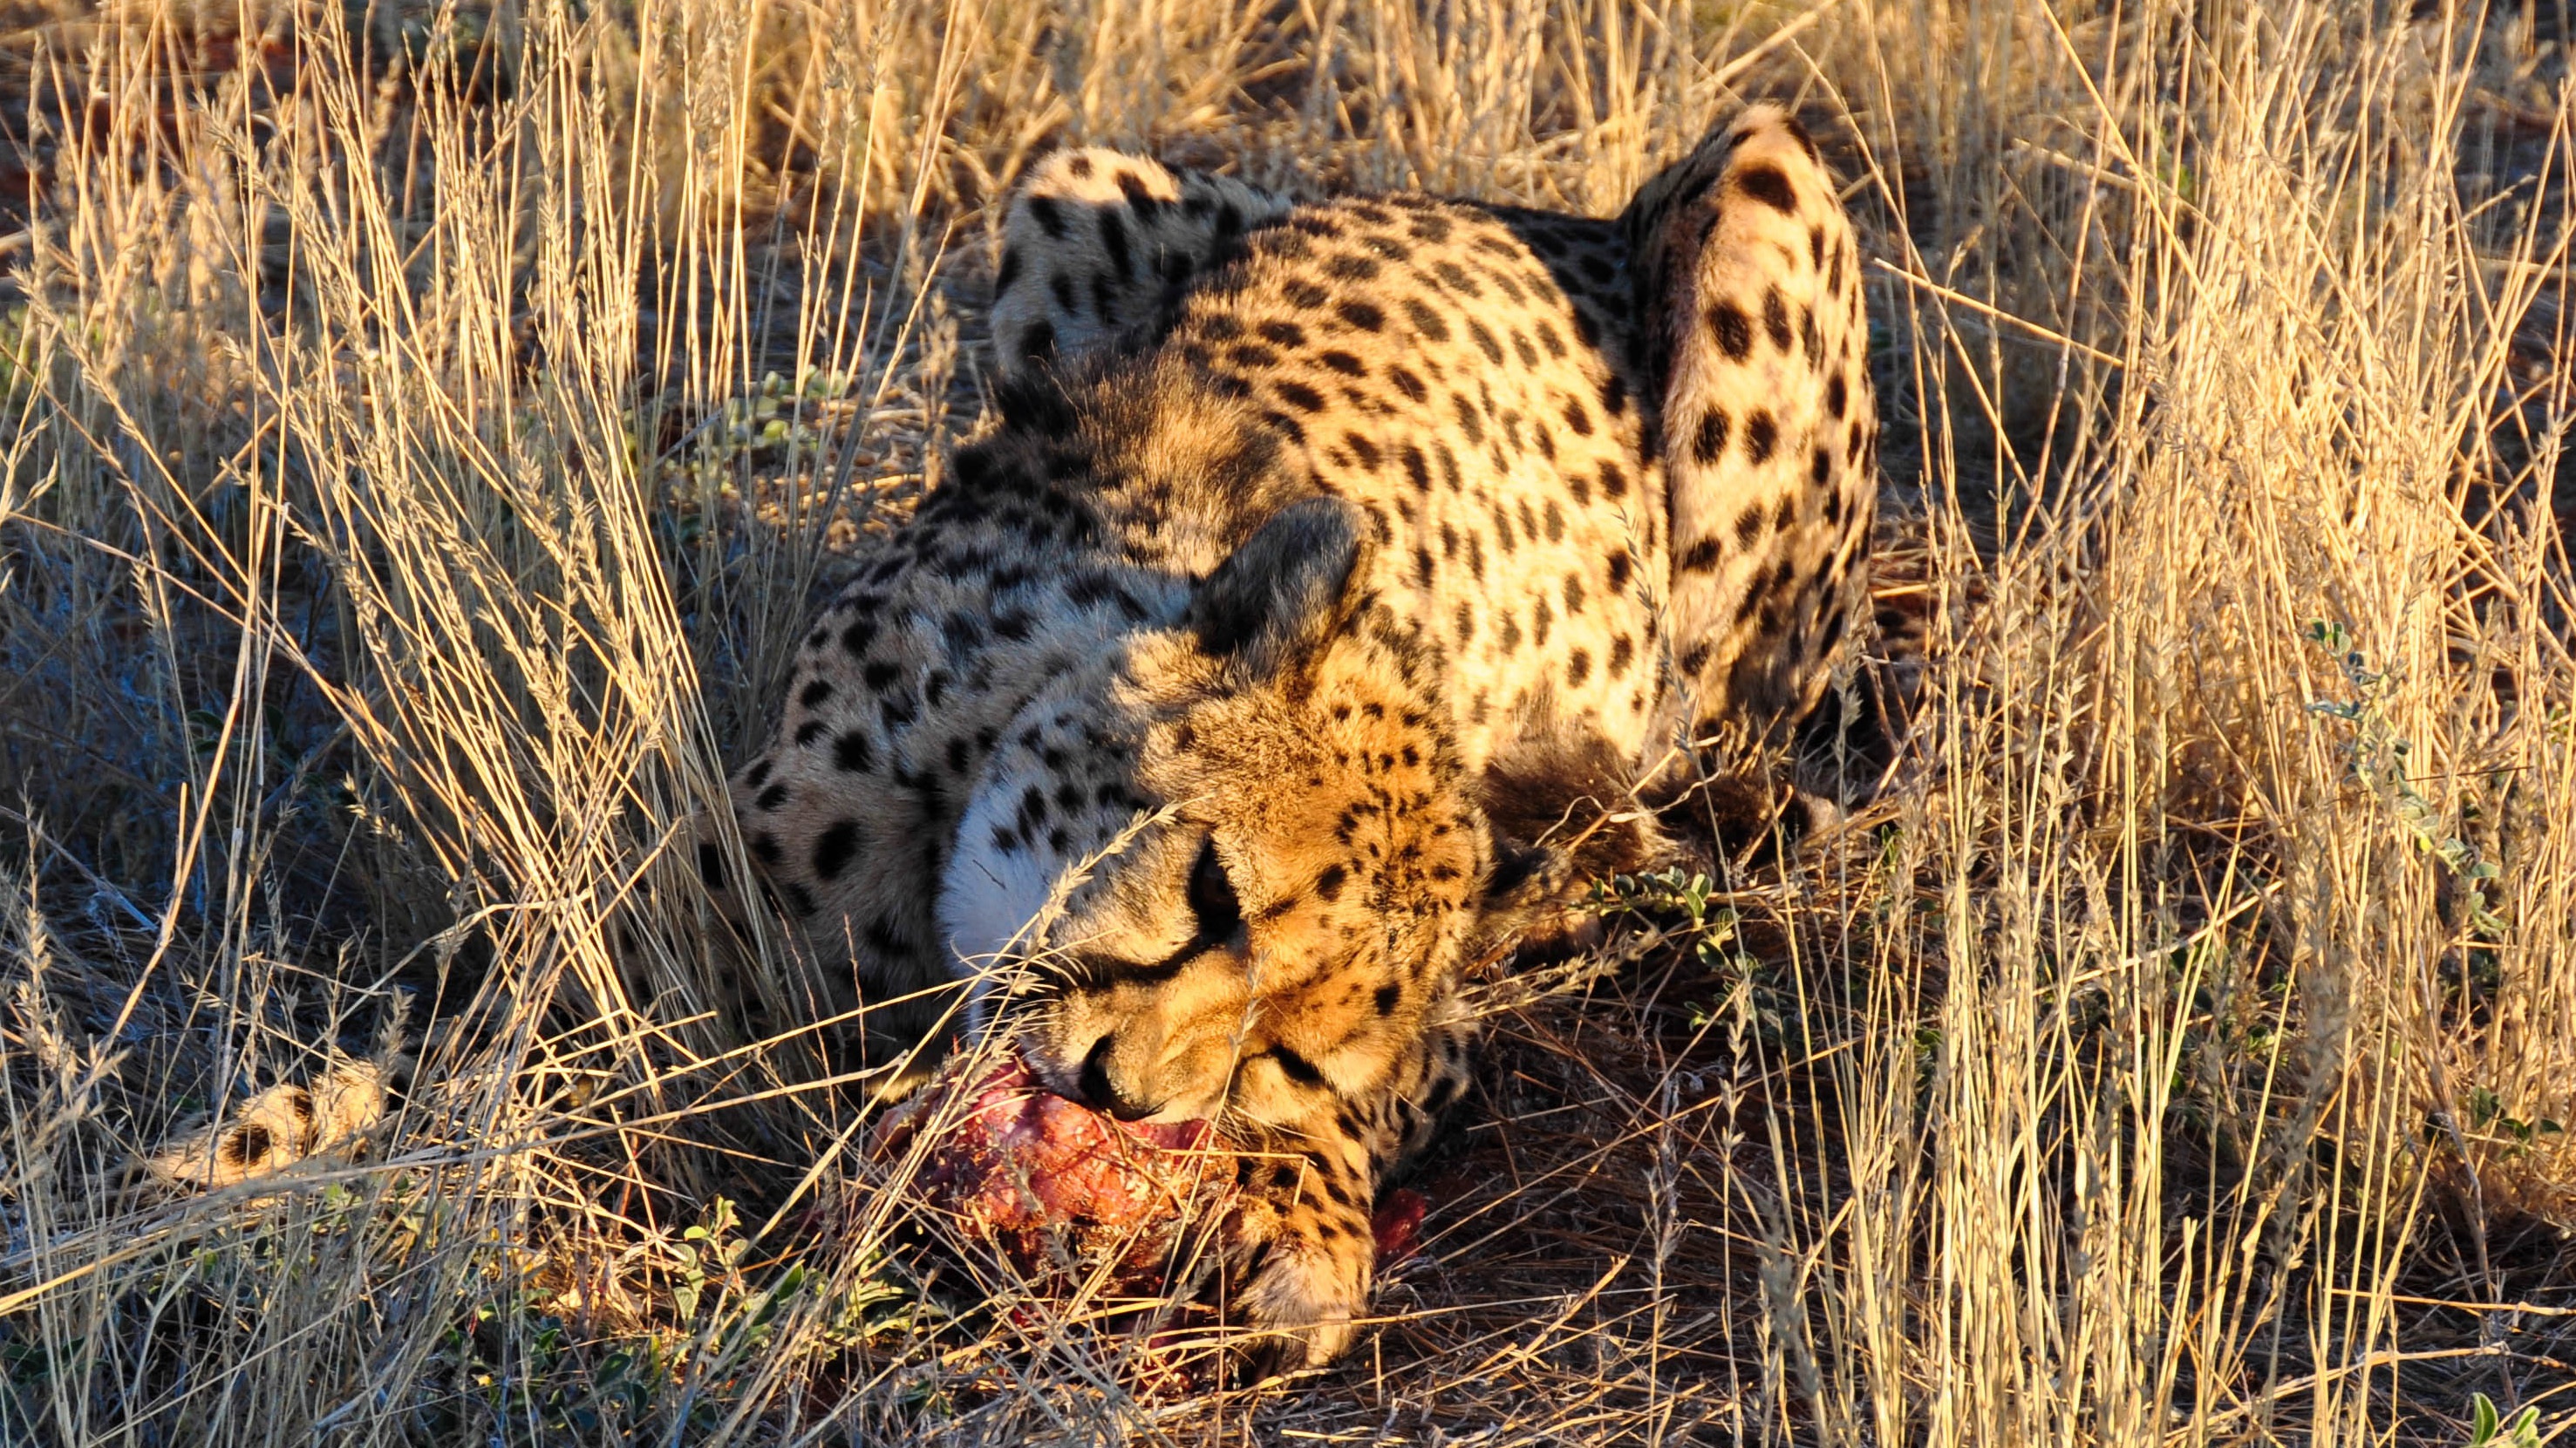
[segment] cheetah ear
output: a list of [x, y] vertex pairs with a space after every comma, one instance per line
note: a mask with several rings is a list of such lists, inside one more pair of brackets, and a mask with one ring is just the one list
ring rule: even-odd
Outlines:
[[1356, 611], [1367, 545], [1364, 515], [1351, 502], [1315, 496], [1279, 511], [1199, 585], [1185, 618], [1206, 653], [1241, 661], [1259, 675], [1301, 665], [1334, 636]]

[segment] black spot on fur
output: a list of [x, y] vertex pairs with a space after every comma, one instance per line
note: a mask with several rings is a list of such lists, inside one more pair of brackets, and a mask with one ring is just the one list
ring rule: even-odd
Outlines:
[[1774, 347], [1784, 352], [1789, 351], [1796, 341], [1783, 295], [1777, 285], [1766, 288], [1763, 305], [1764, 328]]
[[1734, 526], [1734, 532], [1740, 546], [1749, 549], [1761, 538], [1768, 526], [1768, 520], [1762, 505], [1758, 502], [1746, 505], [1740, 513]]
[[1763, 163], [1747, 166], [1737, 171], [1733, 178], [1735, 189], [1785, 214], [1794, 215], [1798, 209], [1795, 192], [1787, 176], [1776, 166]]
[[872, 743], [863, 731], [855, 729], [843, 732], [834, 742], [834, 756], [836, 767], [843, 771], [865, 773], [873, 770], [875, 761]]
[[1454, 494], [1463, 491], [1462, 474], [1455, 455], [1443, 441], [1436, 437], [1432, 441], [1433, 456], [1437, 464], [1443, 484]]
[[843, 819], [834, 823], [818, 837], [814, 846], [812, 860], [815, 874], [824, 881], [834, 880], [849, 864], [857, 852], [857, 824], [855, 820]]
[[1777, 421], [1767, 409], [1756, 409], [1747, 417], [1745, 435], [1746, 450], [1749, 460], [1758, 465], [1767, 462], [1775, 451], [1778, 440]]
[[1712, 408], [1701, 419], [1693, 438], [1692, 455], [1700, 465], [1712, 465], [1721, 458], [1726, 447], [1732, 421], [1722, 409]]
[[1749, 357], [1752, 344], [1751, 321], [1741, 307], [1731, 301], [1718, 301], [1709, 307], [1706, 317], [1708, 327], [1721, 352], [1731, 360], [1740, 362]]

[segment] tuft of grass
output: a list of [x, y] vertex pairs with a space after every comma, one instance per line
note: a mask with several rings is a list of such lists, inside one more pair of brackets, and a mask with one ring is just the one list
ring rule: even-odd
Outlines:
[[[1072, 1441], [1907, 1442], [2552, 1441], [2576, 1415], [2576, 658], [2571, 658], [2568, 18], [2563, 6], [2176, 0], [1454, 0], [1450, 3], [482, 3], [125, 0], [0, 6], [0, 774], [0, 1439], [11, 1443]], [[1600, 213], [1744, 98], [1793, 102], [1836, 155], [1865, 228], [1887, 464], [1876, 636], [1840, 707], [1889, 722], [1890, 744], [1818, 730], [1802, 767], [1859, 800], [1845, 826], [1723, 878], [1604, 881], [1598, 941], [1579, 957], [1478, 982], [1490, 1033], [1475, 1113], [1425, 1169], [1425, 1247], [1382, 1284], [1376, 1334], [1339, 1369], [1259, 1397], [1191, 1377], [1082, 1303], [1042, 1302], [902, 1207], [902, 1164], [868, 1156], [861, 1078], [830, 1076], [831, 984], [764, 922], [721, 929], [668, 847], [765, 725], [808, 611], [939, 476], [943, 446], [982, 416], [990, 243], [1013, 178], [1056, 144], [1122, 144], [1298, 190], [1413, 186]], [[356, 1060], [403, 1084], [391, 1115], [269, 1177], [195, 1192], [139, 1171], [157, 1145]]]

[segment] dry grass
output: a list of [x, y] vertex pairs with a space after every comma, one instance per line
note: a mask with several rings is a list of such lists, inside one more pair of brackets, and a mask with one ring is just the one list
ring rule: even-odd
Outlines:
[[[12, 302], [0, 362], [0, 1313], [0, 1439], [13, 1443], [1278, 1441], [2076, 1443], [2466, 1441], [2472, 1391], [2576, 1425], [2576, 913], [2576, 663], [2569, 658], [2566, 14], [2541, 4], [1848, 0], [1816, 6], [1612, 0], [672, 3], [342, 6], [128, 0], [0, 7], [0, 79], [16, 159], [0, 187]], [[1105, 140], [1296, 187], [1409, 185], [1603, 211], [1726, 104], [1792, 98], [1835, 146], [1869, 235], [1892, 510], [1879, 603], [1911, 714], [1855, 827], [1690, 901], [1639, 886], [1600, 956], [1494, 981], [1480, 1115], [1428, 1169], [1429, 1246], [1380, 1292], [1385, 1326], [1339, 1370], [1272, 1395], [1140, 1391], [1129, 1339], [1064, 1310], [1008, 1311], [901, 1228], [845, 1090], [816, 1085], [801, 967], [771, 941], [722, 950], [662, 849], [764, 722], [804, 612], [978, 416], [993, 202], [1045, 147]], [[133, 1167], [187, 1120], [326, 1073], [330, 1051], [401, 1066], [411, 1087], [365, 1141], [241, 1187], [173, 1191]]]

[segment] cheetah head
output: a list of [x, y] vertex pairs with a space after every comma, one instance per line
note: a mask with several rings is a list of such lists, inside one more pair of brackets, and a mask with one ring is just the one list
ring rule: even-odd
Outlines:
[[1177, 626], [1129, 635], [1028, 703], [979, 783], [943, 881], [939, 920], [961, 971], [977, 973], [979, 1009], [1052, 1088], [1128, 1119], [1217, 1119], [1259, 1128], [1310, 1119], [1325, 1099], [1363, 1094], [1402, 1058], [1485, 918], [1495, 847], [1431, 693], [1439, 680], [1365, 592], [1365, 516], [1345, 501], [1316, 497], [1283, 510], [1197, 586]]

